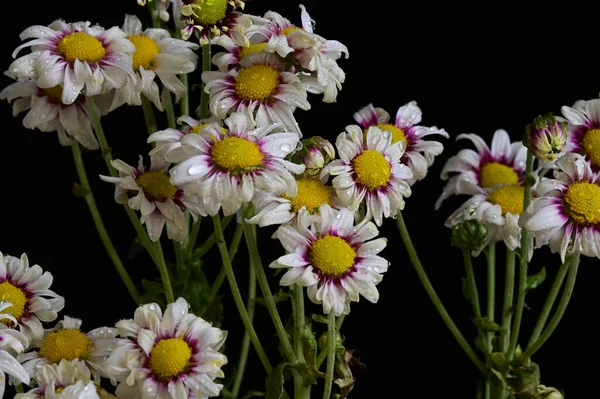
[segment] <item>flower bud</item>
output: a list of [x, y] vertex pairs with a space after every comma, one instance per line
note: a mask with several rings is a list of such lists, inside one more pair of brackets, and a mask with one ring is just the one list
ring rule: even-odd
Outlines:
[[470, 219], [458, 224], [452, 228], [452, 234], [451, 241], [452, 245], [462, 250], [477, 251], [484, 245], [487, 239], [488, 229], [485, 225], [474, 219]]
[[291, 157], [291, 161], [295, 163], [304, 164], [306, 168], [302, 177], [307, 178], [317, 178], [324, 167], [335, 158], [335, 150], [332, 144], [327, 140], [318, 136], [314, 136], [307, 139], [301, 140], [302, 148], [294, 153]]
[[[328, 338], [328, 336], [327, 332], [323, 332], [318, 339], [318, 344], [319, 350], [326, 350]], [[336, 334], [336, 348], [338, 347], [342, 347], [343, 345], [343, 340], [340, 334]]]
[[543, 116], [539, 116], [534, 119], [533, 123], [527, 125], [525, 137], [523, 141], [524, 145], [530, 150], [537, 159], [546, 162], [552, 162], [563, 150], [567, 140], [567, 122], [560, 122], [550, 113]]
[[555, 388], [551, 387], [547, 387], [543, 385], [539, 385], [537, 394], [536, 399], [564, 399], [563, 395], [560, 391]]

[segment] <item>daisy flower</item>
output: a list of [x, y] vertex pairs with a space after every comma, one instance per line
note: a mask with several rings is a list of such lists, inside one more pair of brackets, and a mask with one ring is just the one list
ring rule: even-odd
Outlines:
[[564, 106], [560, 110], [568, 122], [568, 128], [569, 136], [565, 148], [565, 152], [574, 152], [583, 155], [586, 161], [590, 162], [593, 170], [597, 172], [600, 171], [600, 99], [593, 99], [588, 101], [578, 100], [572, 107]]
[[61, 20], [57, 20], [47, 27], [38, 25], [27, 28], [20, 35], [21, 40], [34, 39], [18, 47], [13, 53], [14, 58], [24, 47], [32, 47], [32, 52], [15, 60], [8, 69], [8, 75], [17, 78], [38, 78], [38, 87], [49, 90], [58, 86], [62, 87], [62, 103], [71, 105], [83, 92], [87, 97], [107, 92], [112, 89], [119, 89], [126, 84], [128, 75], [134, 80], [131, 55], [135, 52], [135, 46], [125, 37], [125, 33], [118, 27], [113, 27], [107, 30], [99, 26], [91, 26], [90, 22], [65, 23]]
[[120, 160], [111, 160], [111, 165], [119, 171], [119, 177], [99, 175], [102, 180], [116, 184], [115, 193], [115, 201], [120, 204], [127, 204], [130, 208], [141, 211], [141, 223], [146, 225], [148, 235], [152, 241], [158, 241], [166, 224], [167, 234], [170, 239], [177, 241], [184, 241], [188, 230], [183, 210], [189, 210], [195, 222], [198, 214], [207, 215], [199, 206], [196, 198], [185, 193], [178, 187], [170, 182], [168, 169], [170, 164], [165, 162], [159, 155], [151, 156], [151, 165], [148, 172], [144, 165], [143, 159], [140, 155], [137, 169]]
[[139, 394], [141, 398], [186, 398], [191, 397], [202, 398], [218, 396], [223, 386], [214, 382], [215, 378], [224, 378], [221, 367], [227, 363], [227, 357], [218, 351], [225, 341], [227, 333], [215, 327], [201, 318], [187, 312], [190, 305], [181, 297], [175, 302], [168, 305], [163, 316], [160, 306], [154, 303], [142, 305], [136, 310], [133, 319], [119, 321], [116, 326], [121, 337], [107, 361], [108, 366], [119, 383], [116, 393], [117, 397], [134, 397]]
[[215, 39], [213, 44], [223, 47], [227, 51], [215, 53], [210, 61], [222, 72], [226, 72], [240, 67], [240, 63], [244, 58], [250, 54], [261, 53], [263, 52], [276, 53], [283, 58], [289, 53], [287, 45], [283, 46], [278, 42], [279, 46], [272, 46], [263, 38], [258, 38], [258, 40], [250, 40], [250, 43], [246, 46], [239, 45], [230, 38], [226, 36], [220, 36]]
[[445, 138], [450, 138], [446, 130], [435, 127], [428, 127], [417, 125], [421, 120], [422, 112], [415, 101], [411, 101], [398, 109], [395, 119], [394, 124], [390, 124], [390, 114], [381, 108], [376, 108], [371, 104], [364, 107], [354, 114], [354, 120], [365, 129], [371, 126], [377, 126], [384, 131], [389, 131], [392, 136], [392, 144], [401, 141], [405, 143], [406, 149], [401, 159], [413, 172], [414, 177], [407, 182], [411, 185], [425, 177], [429, 167], [433, 164], [434, 158], [443, 151], [443, 145], [436, 141], [424, 141], [423, 137], [433, 134], [438, 134]]
[[586, 256], [600, 258], [600, 174], [595, 173], [582, 155], [570, 153], [563, 156], [555, 162], [559, 172], [555, 174], [556, 179], [544, 179], [537, 185], [536, 196], [525, 212], [521, 221], [522, 226], [533, 233], [537, 248], [548, 244], [552, 252], [559, 253], [564, 263], [565, 256], [579, 253]]
[[[29, 129], [38, 129], [43, 132], [57, 132], [60, 145], [69, 146], [75, 140], [88, 149], [95, 150], [99, 148], [90, 120], [84, 97], [80, 96], [71, 104], [62, 104], [62, 86], [43, 89], [37, 86], [37, 79], [20, 80], [3, 89], [0, 93], [0, 99], [6, 99], [11, 103], [14, 99], [13, 108], [13, 116], [17, 116], [20, 112], [28, 111], [23, 120], [23, 125]], [[97, 114], [105, 114], [99, 108]]]
[[320, 217], [318, 220], [305, 209], [301, 209], [295, 223], [280, 226], [273, 237], [278, 238], [288, 253], [270, 264], [271, 268], [289, 268], [280, 281], [281, 286], [296, 284], [308, 287], [307, 292], [310, 299], [317, 304], [322, 304], [324, 313], [334, 312], [336, 316], [349, 313], [349, 301], [358, 302], [360, 294], [372, 303], [378, 302], [379, 294], [376, 286], [382, 279], [382, 274], [388, 270], [389, 262], [377, 254], [385, 248], [387, 241], [384, 237], [367, 242], [378, 235], [378, 229], [372, 222], [365, 219], [354, 227], [354, 214], [349, 208], [343, 208], [338, 211], [326, 205], [322, 205], [319, 210]]
[[344, 205], [349, 206], [355, 213], [364, 199], [367, 210], [366, 218], [374, 218], [376, 225], [381, 226], [383, 217], [394, 217], [398, 211], [404, 209], [405, 203], [403, 197], [411, 196], [411, 190], [406, 180], [413, 177], [412, 170], [400, 161], [404, 151], [405, 143], [400, 141], [391, 144], [391, 134], [385, 134], [378, 126], [372, 126], [368, 128], [365, 135], [359, 125], [348, 125], [346, 131], [337, 135], [336, 146], [340, 159], [332, 161], [321, 171], [321, 177], [328, 175], [335, 176], [332, 182], [338, 196]]
[[185, 26], [181, 31], [183, 39], [187, 40], [196, 31], [200, 44], [205, 45], [209, 44], [213, 38], [223, 35], [227, 35], [235, 42], [240, 45], [244, 46], [248, 46], [248, 40], [244, 33], [253, 23], [246, 15], [234, 10], [238, 8], [244, 9], [244, 1], [238, 0], [183, 0], [180, 11], [182, 20], [184, 18]]
[[223, 119], [230, 113], [238, 111], [247, 111], [253, 114], [258, 126], [269, 125], [275, 122], [279, 122], [285, 126], [286, 131], [301, 133], [293, 114], [297, 107], [306, 110], [310, 109], [310, 105], [307, 99], [307, 94], [298, 77], [292, 73], [283, 71], [284, 64], [276, 55], [268, 53], [256, 53], [247, 55], [242, 62], [243, 68], [227, 72], [207, 71], [202, 73], [202, 79], [206, 85], [204, 90], [209, 94], [209, 105], [211, 113], [219, 118]]
[[[28, 373], [16, 359], [13, 354], [23, 352], [28, 345], [28, 341], [26, 336], [20, 332], [6, 327], [0, 324], [0, 398], [3, 397], [5, 389], [5, 375], [8, 374], [20, 383], [29, 384], [30, 380]], [[4, 322], [8, 321], [14, 323], [14, 318], [9, 315], [0, 313], [0, 322]], [[0, 312], [5, 312], [3, 311], [13, 305], [5, 300], [0, 303]]]
[[171, 184], [184, 185], [185, 193], [199, 194], [202, 206], [212, 217], [222, 208], [225, 215], [230, 215], [238, 211], [243, 204], [249, 202], [257, 191], [261, 191], [293, 197], [297, 195], [297, 186], [293, 174], [301, 174], [304, 170], [304, 166], [284, 160], [296, 147], [300, 139], [296, 133], [282, 132], [272, 132], [280, 127], [277, 123], [256, 128], [251, 118], [242, 113], [233, 113], [225, 122], [229, 132], [224, 132], [214, 124], [205, 128], [205, 132], [211, 134], [208, 138], [203, 134], [187, 134], [181, 139], [189, 158], [171, 168]]
[[[178, 78], [177, 74], [191, 73], [196, 69], [198, 57], [194, 51], [198, 49], [198, 45], [182, 40], [172, 38], [167, 30], [154, 28], [142, 30], [142, 24], [138, 17], [131, 15], [126, 15], [124, 24], [122, 28], [126, 35], [128, 40], [134, 44], [135, 48], [132, 65], [136, 75], [136, 79], [128, 78], [128, 84], [116, 91], [111, 110], [124, 104], [135, 105], [141, 105], [141, 94], [153, 102], [159, 111], [164, 109], [161, 99], [160, 90], [155, 79], [156, 75], [163, 84], [165, 89], [175, 94], [177, 100], [187, 92], [186, 88]], [[169, 93], [164, 91], [163, 96]]]
[[[187, 134], [192, 133], [203, 135], [209, 137], [210, 133], [206, 133], [206, 128], [210, 126], [214, 128], [221, 129], [223, 134], [227, 134], [227, 129], [223, 128], [221, 119], [211, 116], [207, 119], [197, 120], [188, 116], [181, 116], [177, 121], [178, 125], [184, 125], [180, 130], [170, 128], [152, 133], [147, 140], [148, 143], [155, 143], [155, 147], [149, 152], [149, 155], [159, 154], [168, 162], [181, 162], [188, 156], [181, 143], [181, 139]], [[211, 126], [212, 124], [216, 124], [216, 126]]]
[[[455, 194], [462, 194], [473, 195], [481, 193], [483, 189], [491, 188], [497, 185], [506, 184], [515, 184], [524, 181], [527, 150], [521, 141], [511, 143], [509, 135], [505, 130], [499, 129], [493, 134], [491, 149], [480, 136], [473, 134], [461, 134], [457, 136], [457, 140], [468, 139], [472, 141], [477, 151], [469, 149], [463, 149], [447, 161], [441, 173], [441, 180], [449, 180], [435, 205], [435, 209], [439, 209], [444, 200]], [[454, 174], [451, 178], [449, 174]]]
[[55, 397], [59, 398], [88, 399], [100, 399], [96, 386], [90, 377], [90, 372], [83, 361], [75, 360], [62, 360], [57, 364], [46, 364], [35, 371], [35, 380], [38, 386], [25, 393], [16, 394], [15, 399], [41, 399]]
[[8, 325], [19, 329], [27, 338], [30, 344], [35, 345], [43, 337], [43, 329], [42, 322], [51, 322], [57, 318], [57, 313], [64, 308], [64, 298], [49, 289], [53, 281], [52, 275], [48, 272], [44, 272], [39, 265], [29, 266], [29, 261], [26, 254], [22, 254], [20, 258], [8, 255], [3, 255], [0, 251], [0, 298], [9, 302], [13, 305], [4, 309], [1, 312], [13, 316], [16, 322]]

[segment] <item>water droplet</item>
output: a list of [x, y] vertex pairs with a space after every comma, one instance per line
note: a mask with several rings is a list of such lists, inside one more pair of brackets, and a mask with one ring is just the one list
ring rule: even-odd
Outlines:
[[287, 143], [284, 143], [280, 145], [280, 150], [284, 152], [288, 152], [291, 151], [292, 147], [291, 145]]
[[193, 165], [188, 169], [188, 173], [191, 175], [194, 175], [199, 174], [206, 168], [202, 165]]
[[342, 217], [341, 213], [338, 213], [335, 218], [338, 220], [340, 220]]

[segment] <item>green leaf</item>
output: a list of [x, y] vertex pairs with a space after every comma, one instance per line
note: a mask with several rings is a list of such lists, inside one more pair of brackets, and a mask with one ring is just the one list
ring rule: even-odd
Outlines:
[[327, 317], [319, 314], [312, 314], [311, 316], [313, 320], [319, 323], [326, 324], [328, 323]]
[[500, 331], [504, 330], [504, 328], [498, 324], [487, 318], [475, 318], [474, 321], [478, 329], [480, 329], [484, 331]]
[[467, 279], [463, 277], [462, 279], [461, 277], [462, 287], [462, 291], [463, 295], [467, 301], [471, 304], [473, 304], [473, 303], [470, 292]]
[[278, 292], [273, 295], [273, 298], [276, 304], [287, 300], [292, 297], [291, 296], [290, 294], [280, 289]]
[[353, 388], [355, 381], [349, 363], [352, 361], [353, 357], [352, 353], [346, 350], [342, 355], [338, 356], [335, 366], [335, 376], [339, 378], [334, 378], [334, 382], [340, 389], [340, 399], [345, 399]]
[[79, 184], [75, 182], [76, 183], [73, 183], [72, 191], [75, 196], [80, 197], [84, 197], [90, 194], [91, 194], [90, 191], [83, 187]]
[[263, 397], [265, 396], [265, 392], [254, 391], [250, 391], [245, 395], [240, 398], [241, 399], [247, 399], [255, 397]]
[[283, 393], [284, 375], [284, 371], [290, 364], [287, 362], [282, 362], [270, 373], [266, 380], [266, 387], [267, 391], [265, 395], [265, 399], [280, 399]]
[[300, 338], [303, 352], [306, 363], [309, 373], [315, 376], [324, 378], [325, 374], [319, 371], [316, 364], [317, 353], [317, 349], [318, 345], [313, 333], [308, 325], [304, 325], [300, 330]]
[[546, 276], [546, 271], [544, 266], [537, 274], [531, 275], [527, 277], [526, 284], [526, 291], [528, 291], [537, 287], [545, 280]]

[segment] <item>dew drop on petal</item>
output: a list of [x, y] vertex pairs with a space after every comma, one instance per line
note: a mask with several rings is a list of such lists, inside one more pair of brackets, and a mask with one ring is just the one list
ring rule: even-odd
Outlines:
[[292, 148], [291, 145], [287, 143], [284, 143], [280, 145], [280, 150], [284, 152], [288, 152], [291, 151]]
[[188, 173], [191, 175], [199, 174], [200, 173], [204, 170], [204, 166], [202, 165], [193, 165], [188, 169]]

